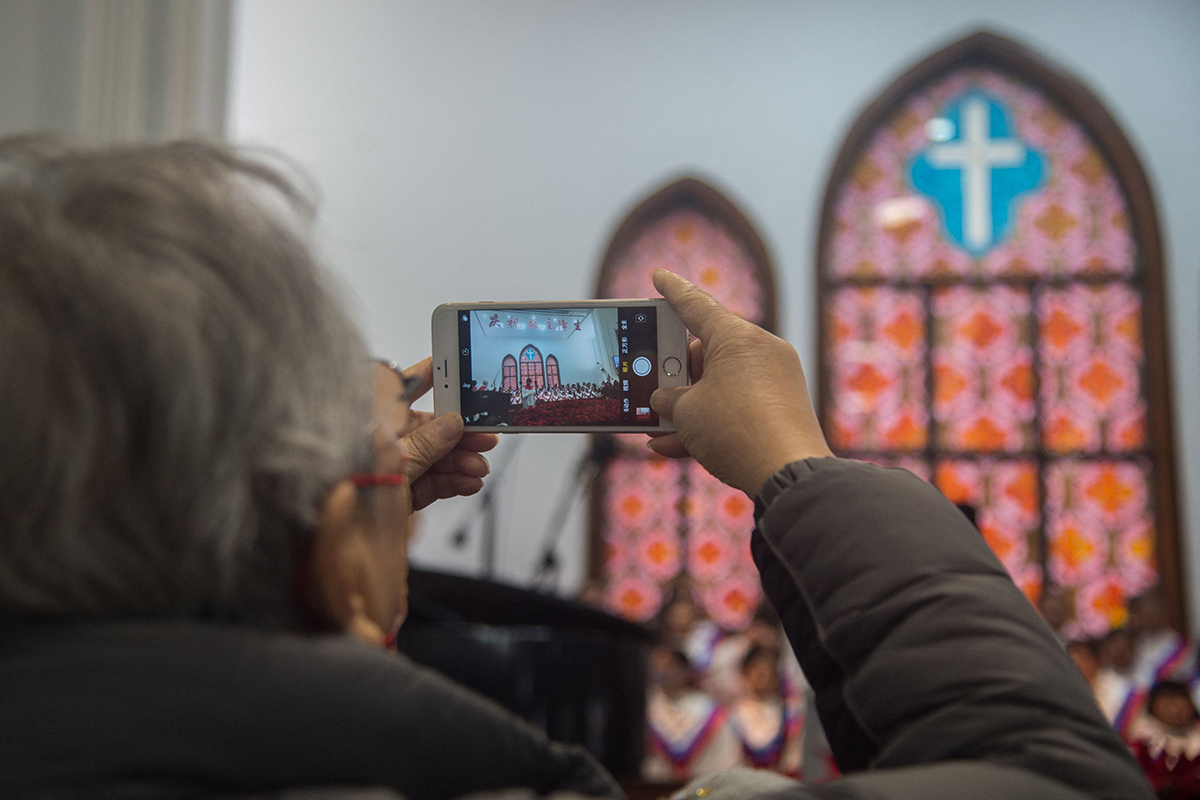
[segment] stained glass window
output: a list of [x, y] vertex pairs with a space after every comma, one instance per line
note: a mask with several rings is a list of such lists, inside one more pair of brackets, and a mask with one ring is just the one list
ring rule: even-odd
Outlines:
[[516, 359], [511, 354], [505, 356], [502, 362], [502, 391], [513, 392], [518, 391], [518, 372]]
[[548, 355], [545, 362], [546, 376], [546, 383], [548, 387], [555, 387], [560, 386], [560, 380], [558, 360], [554, 355]]
[[1077, 110], [1083, 90], [1072, 82], [1069, 95], [1052, 90], [1044, 65], [1031, 68], [1028, 53], [1006, 60], [1004, 40], [988, 37], [955, 48], [956, 64], [937, 57], [907, 76], [854, 127], [827, 193], [822, 235], [822, 415], [831, 446], [841, 455], [910, 468], [957, 502], [975, 507], [983, 535], [1020, 586], [1035, 599], [1047, 584], [1064, 591], [1073, 605], [1077, 632], [1096, 635], [1124, 621], [1126, 599], [1160, 581], [1158, 538], [1174, 532], [1171, 465], [1151, 443], [1147, 417], [1161, 400], [1147, 383], [1149, 359], [1160, 361], [1156, 391], [1165, 394], [1164, 355], [1147, 352], [1148, 289], [1161, 275], [1156, 239], [1148, 249], [1138, 237], [1158, 234], [1131, 203], [1129, 185], [1144, 180], [1129, 149], [1121, 174], [1113, 164], [1124, 138], [1100, 140]]
[[[608, 608], [632, 620], [647, 621], [660, 610], [666, 587], [686, 575], [701, 607], [719, 625], [730, 630], [743, 628], [761, 601], [761, 588], [748, 546], [753, 524], [753, 505], [745, 495], [720, 483], [694, 461], [661, 459], [644, 448], [645, 436], [616, 437], [618, 455], [605, 467], [598, 484], [593, 575], [605, 581]], [[687, 178], [662, 190], [633, 211], [615, 234], [601, 270], [598, 297], [657, 297], [650, 278], [654, 268], [664, 267], [691, 279], [745, 318], [771, 329], [774, 324], [773, 280], [765, 250], [746, 218], [714, 188]]]
[[541, 388], [545, 387], [544, 367], [541, 352], [534, 346], [530, 344], [525, 346], [522, 350], [519, 362], [520, 372], [520, 384], [523, 388], [530, 379], [534, 388]]

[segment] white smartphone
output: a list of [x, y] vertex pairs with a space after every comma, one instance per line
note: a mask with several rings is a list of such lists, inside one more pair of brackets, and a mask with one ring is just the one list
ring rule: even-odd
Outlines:
[[678, 316], [661, 298], [593, 301], [449, 303], [435, 309], [432, 319], [435, 413], [459, 412], [469, 430], [484, 432], [660, 432], [674, 429], [650, 407], [650, 396], [656, 388], [688, 385], [687, 331]]

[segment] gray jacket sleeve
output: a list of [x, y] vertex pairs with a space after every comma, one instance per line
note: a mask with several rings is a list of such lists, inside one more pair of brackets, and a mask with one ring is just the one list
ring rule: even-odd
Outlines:
[[840, 769], [849, 777], [822, 787], [796, 787], [771, 794], [781, 797], [937, 798], [942, 797], [1153, 798], [1134, 760], [1099, 711], [1089, 688], [1067, 654], [966, 518], [933, 487], [905, 471], [830, 458], [792, 463], [769, 481], [758, 498], [752, 548], [766, 594], [780, 615], [791, 644], [816, 693], [818, 711]]

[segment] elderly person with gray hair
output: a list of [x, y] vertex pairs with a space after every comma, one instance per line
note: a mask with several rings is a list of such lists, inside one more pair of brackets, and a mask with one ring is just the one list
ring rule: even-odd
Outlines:
[[417, 800], [510, 786], [618, 794], [610, 779], [582, 750], [556, 745], [492, 704], [381, 648], [406, 613], [406, 536], [411, 507], [480, 489], [495, 436], [463, 433], [462, 419], [409, 412], [407, 402], [432, 384], [428, 360], [403, 374], [374, 364], [306, 241], [310, 203], [279, 171], [225, 149], [197, 144], [87, 152], [41, 136], [0, 142], [0, 444], [0, 796], [189, 796], [208, 791], [234, 794], [285, 787], [381, 786]]
[[[462, 420], [409, 413], [406, 401], [431, 383], [428, 361], [403, 374], [370, 367], [361, 340], [332, 296], [303, 239], [304, 202], [277, 172], [224, 150], [194, 145], [87, 153], [29, 139], [0, 145], [0, 427], [0, 797], [226, 797], [307, 787], [319, 792], [438, 799], [505, 788], [618, 797], [621, 790], [583, 751], [553, 744], [493, 705], [382, 649], [406, 610], [406, 532], [411, 506], [479, 489], [493, 437], [463, 434]], [[752, 549], [764, 586], [810, 683], [843, 780], [813, 788], [765, 774], [727, 774], [688, 789], [688, 797], [784, 800], [811, 798], [1150, 798], [1152, 793], [1067, 654], [966, 518], [931, 486], [910, 474], [832, 457], [809, 399], [800, 360], [792, 346], [739, 318], [684, 279], [659, 269], [654, 282], [693, 334], [690, 387], [656, 390], [650, 402], [677, 430], [649, 442], [660, 457], [688, 456], [757, 502]]]

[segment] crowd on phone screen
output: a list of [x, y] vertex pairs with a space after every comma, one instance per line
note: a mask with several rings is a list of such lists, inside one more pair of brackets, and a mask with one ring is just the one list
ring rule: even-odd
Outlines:
[[[527, 379], [526, 392], [519, 388], [509, 391], [512, 404], [529, 406], [541, 403], [585, 399], [593, 399], [612, 396], [615, 384], [608, 382], [601, 384], [586, 382], [535, 387], [531, 379]], [[478, 384], [472, 383], [472, 391], [489, 391], [488, 382]]]
[[1129, 600], [1126, 626], [1114, 628], [1098, 638], [1075, 636], [1066, 599], [1060, 592], [1046, 592], [1038, 602], [1039, 612], [1061, 639], [1095, 694], [1098, 706], [1131, 748], [1153, 786], [1164, 797], [1200, 797], [1200, 714], [1197, 710], [1197, 700], [1200, 696], [1200, 664], [1197, 659], [1197, 643], [1169, 627], [1166, 601], [1160, 591], [1153, 590]]

